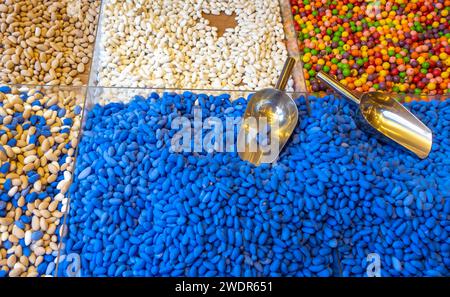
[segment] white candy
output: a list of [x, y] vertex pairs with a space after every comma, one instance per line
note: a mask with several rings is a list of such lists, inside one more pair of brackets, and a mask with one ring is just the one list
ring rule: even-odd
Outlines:
[[[287, 54], [284, 42], [284, 33], [278, 0], [256, 0], [252, 1], [240, 0], [174, 0], [170, 1], [158, 0], [108, 0], [103, 2], [103, 14], [100, 26], [100, 53], [97, 58], [99, 63], [98, 84], [104, 86], [147, 87], [158, 87], [175, 88], [244, 90], [274, 86]], [[222, 13], [229, 15], [235, 13], [237, 24], [236, 28], [226, 30], [223, 36], [218, 37], [217, 28], [209, 26], [209, 21], [202, 17], [202, 12], [216, 15]], [[292, 89], [293, 82], [289, 81], [288, 89]]]

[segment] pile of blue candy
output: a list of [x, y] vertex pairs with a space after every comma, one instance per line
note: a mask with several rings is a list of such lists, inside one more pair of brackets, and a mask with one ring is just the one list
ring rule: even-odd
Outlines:
[[[182, 94], [164, 93], [161, 97], [153, 92], [148, 98], [137, 97], [129, 102], [94, 106], [87, 114], [86, 129], [80, 143], [68, 217], [68, 234], [65, 239], [64, 255], [77, 255], [82, 276], [424, 276], [448, 276], [450, 264], [449, 222], [450, 202], [450, 101], [414, 102], [405, 105], [433, 131], [434, 141], [429, 158], [422, 160], [398, 148], [382, 143], [360, 130], [354, 120], [354, 108], [341, 99], [332, 97], [311, 98], [311, 115], [306, 110], [303, 97], [297, 100], [300, 116], [299, 123], [277, 162], [257, 167], [240, 159], [236, 152], [172, 152], [170, 144], [175, 132], [171, 127], [172, 121], [180, 115], [192, 120], [195, 108], [201, 108], [203, 117], [214, 116], [223, 120], [242, 115], [247, 101], [242, 98], [231, 102], [229, 95], [211, 96], [186, 92]], [[59, 275], [65, 275], [74, 266], [63, 260], [59, 266]]]

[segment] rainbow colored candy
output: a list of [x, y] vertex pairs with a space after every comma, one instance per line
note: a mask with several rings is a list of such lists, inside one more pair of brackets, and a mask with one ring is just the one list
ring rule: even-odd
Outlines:
[[290, 0], [301, 51], [307, 85], [310, 91], [320, 91], [325, 89], [315, 78], [316, 71], [322, 70], [337, 76], [342, 83], [357, 91], [373, 91], [378, 90], [402, 93], [437, 95], [450, 93], [450, 0], [423, 1], [417, 0], [398, 0], [394, 1], [378, 0], [369, 1], [351, 0], [334, 1], [328, 0]]

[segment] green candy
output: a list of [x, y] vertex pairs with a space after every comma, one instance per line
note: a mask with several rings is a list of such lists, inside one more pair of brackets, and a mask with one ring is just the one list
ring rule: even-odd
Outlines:
[[351, 73], [350, 69], [346, 68], [344, 70], [343, 68], [342, 74], [346, 77], [348, 77]]

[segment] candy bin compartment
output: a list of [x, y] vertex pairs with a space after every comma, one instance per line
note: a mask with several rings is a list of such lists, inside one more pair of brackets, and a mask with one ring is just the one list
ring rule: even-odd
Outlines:
[[2, 27], [0, 31], [0, 38], [2, 42], [0, 49], [0, 82], [12, 84], [51, 85], [67, 85], [74, 86], [87, 85], [94, 48], [96, 32], [101, 0], [6, 0], [1, 2], [0, 21]]
[[[240, 160], [232, 145], [227, 145], [226, 140], [235, 139], [239, 121], [251, 92], [230, 92], [217, 90], [149, 89], [89, 88], [70, 200], [57, 268], [57, 276], [366, 276], [426, 276], [448, 275], [448, 214], [449, 206], [450, 147], [448, 143], [450, 101], [430, 98], [429, 102], [413, 100], [404, 104], [434, 131], [433, 150], [427, 159], [421, 160], [395, 147], [381, 143], [357, 127], [353, 118], [355, 110], [346, 100], [327, 94], [295, 94], [299, 112], [299, 123], [277, 162], [256, 167]], [[188, 146], [179, 151], [177, 133], [184, 129], [192, 137], [182, 141]], [[212, 123], [222, 123], [223, 134], [216, 134]], [[304, 98], [311, 100], [311, 109], [308, 114]], [[189, 128], [203, 128], [198, 135]], [[200, 123], [194, 119], [200, 114]], [[199, 141], [205, 146], [198, 149]], [[227, 121], [232, 127], [225, 129]]]
[[[290, 7], [287, 0], [270, 0], [249, 2], [240, 0], [191, 2], [176, 0], [168, 2], [160, 1], [127, 1], [105, 0], [102, 4], [89, 85], [107, 87], [135, 87], [243, 90], [255, 90], [275, 85], [278, 75], [288, 54], [299, 60], [299, 53]], [[290, 90], [304, 92], [306, 88], [301, 62], [298, 61], [288, 86]]]
[[64, 87], [1, 85], [0, 92], [0, 276], [25, 276], [52, 275], [59, 249], [60, 238], [59, 231], [63, 223], [63, 216], [68, 206], [67, 192], [71, 183], [76, 148], [81, 127], [81, 116], [86, 88], [80, 87]]

